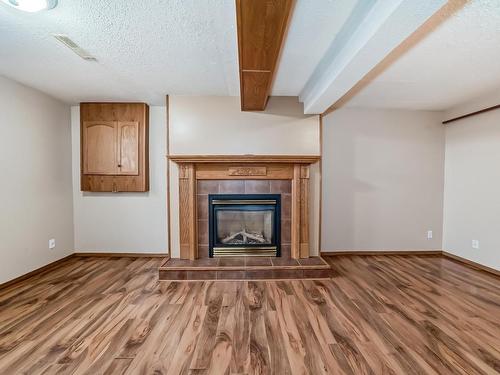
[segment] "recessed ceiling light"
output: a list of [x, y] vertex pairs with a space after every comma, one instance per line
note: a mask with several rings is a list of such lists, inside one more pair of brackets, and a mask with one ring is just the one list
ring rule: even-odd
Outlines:
[[28, 12], [38, 12], [44, 10], [48, 10], [54, 8], [57, 4], [57, 0], [1, 0], [5, 3], [17, 9]]

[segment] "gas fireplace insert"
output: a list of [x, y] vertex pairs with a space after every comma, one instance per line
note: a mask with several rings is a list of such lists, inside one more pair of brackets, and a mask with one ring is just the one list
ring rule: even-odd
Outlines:
[[281, 200], [280, 194], [208, 194], [209, 204], [209, 257], [234, 256], [280, 256]]

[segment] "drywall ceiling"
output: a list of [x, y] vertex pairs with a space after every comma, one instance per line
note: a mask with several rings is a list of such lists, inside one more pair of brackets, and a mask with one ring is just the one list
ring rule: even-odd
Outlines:
[[346, 106], [411, 109], [416, 110], [444, 110], [500, 87], [500, 0], [476, 0], [465, 2], [454, 0], [438, 14], [425, 32], [409, 44], [409, 48], [388, 65], [381, 73], [368, 83], [343, 104]]
[[[32, 14], [21, 12], [0, 3], [0, 74], [45, 92], [68, 103], [105, 100], [144, 101], [150, 104], [163, 105], [165, 94], [184, 95], [239, 95], [239, 86], [235, 0], [154, 0], [143, 2], [116, 0], [59, 0], [59, 5], [51, 11]], [[271, 94], [283, 96], [300, 96], [308, 113], [320, 113], [357, 83], [369, 67], [377, 62], [413, 29], [433, 14], [444, 0], [296, 0]], [[440, 12], [431, 19], [439, 21], [434, 28], [372, 80], [359, 91], [352, 91], [346, 105], [353, 106], [443, 110], [500, 85], [500, 0], [472, 0], [463, 7], [458, 6], [467, 0], [450, 0], [445, 12]], [[54, 33], [65, 34], [97, 58], [97, 62], [84, 61], [52, 37]], [[352, 38], [366, 35], [366, 39], [357, 47]]]
[[[279, 62], [272, 90], [272, 95], [282, 96], [293, 95], [299, 95], [317, 66], [332, 43], [341, 31], [352, 13], [358, 1], [340, 0], [297, 0], [294, 7]], [[371, 0], [362, 0], [366, 2], [371, 2]]]
[[[21, 12], [0, 3], [0, 74], [36, 88], [69, 103], [97, 100], [137, 100], [155, 104], [164, 104], [164, 94], [187, 95], [239, 95], [239, 84], [235, 0], [158, 0], [143, 2], [116, 0], [59, 0], [59, 5], [51, 11], [32, 14]], [[297, 0], [294, 9], [275, 81], [271, 95], [298, 96], [325, 53], [358, 3], [365, 0]], [[66, 34], [80, 46], [97, 58], [97, 62], [85, 62], [51, 36], [55, 33]]]
[[[139, 100], [154, 104], [164, 104], [164, 94], [209, 95], [239, 95], [235, 10], [234, 0], [150, 0], [143, 2], [116, 0], [59, 0], [59, 5], [54, 10], [32, 14], [21, 12], [0, 3], [0, 74], [36, 88], [69, 103], [91, 100]], [[67, 34], [70, 38], [97, 58], [98, 62], [86, 62], [52, 37], [53, 33]]]

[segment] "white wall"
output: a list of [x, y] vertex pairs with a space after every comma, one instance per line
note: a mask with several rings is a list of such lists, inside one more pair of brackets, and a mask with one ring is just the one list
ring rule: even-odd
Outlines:
[[[345, 108], [333, 112], [323, 118], [323, 197], [322, 220], [322, 251], [361, 250], [427, 250], [442, 249], [443, 180], [444, 156], [444, 129], [441, 123], [441, 113], [431, 112]], [[427, 230], [433, 230], [433, 239], [427, 240]]]
[[[228, 155], [253, 154], [261, 154], [320, 155], [319, 129], [319, 120], [317, 115], [304, 115], [302, 106], [295, 97], [271, 97], [265, 112], [241, 112], [239, 97], [203, 96], [170, 96], [170, 154], [175, 155], [187, 154], [205, 155], [224, 154]], [[319, 171], [317, 163], [311, 167], [311, 254], [318, 253], [319, 241], [318, 231], [319, 227]], [[178, 171], [176, 163], [171, 163], [171, 210], [172, 257], [179, 257], [178, 188]]]
[[[0, 174], [2, 180], [0, 186], [0, 284], [12, 279], [73, 253], [73, 231], [72, 220], [70, 107], [42, 93], [0, 76]], [[56, 238], [56, 248], [49, 251], [47, 242], [51, 238]]]
[[150, 163], [150, 191], [145, 193], [93, 193], [80, 191], [80, 123], [79, 106], [73, 106], [71, 110], [73, 181], [75, 252], [160, 253], [167, 253], [166, 185], [166, 114], [165, 107], [150, 107], [149, 159]]
[[[495, 269], [500, 270], [500, 109], [464, 119], [446, 125], [445, 184], [444, 219], [444, 232], [443, 249], [451, 253]], [[445, 114], [444, 119], [452, 118], [470, 112], [485, 108], [499, 103], [500, 98], [498, 91], [452, 109]], [[479, 240], [479, 249], [472, 249], [472, 239]]]

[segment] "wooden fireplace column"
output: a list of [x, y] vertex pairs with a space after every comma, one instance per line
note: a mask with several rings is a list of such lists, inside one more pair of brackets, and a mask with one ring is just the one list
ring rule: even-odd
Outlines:
[[292, 209], [291, 256], [295, 259], [309, 257], [309, 165], [294, 164], [294, 174], [292, 182]]
[[197, 239], [197, 215], [196, 192], [196, 177], [195, 164], [191, 163], [183, 163], [179, 165], [179, 205], [180, 251], [181, 259], [189, 259], [193, 260], [198, 258]]
[[180, 258], [193, 260], [198, 258], [196, 190], [198, 180], [256, 180], [260, 179], [271, 180], [292, 180], [291, 205], [291, 257], [295, 259], [309, 257], [309, 165], [319, 160], [319, 156], [281, 156], [250, 155], [234, 156], [227, 155], [221, 156], [203, 156], [184, 155], [168, 157], [179, 165], [179, 209], [180, 243]]

